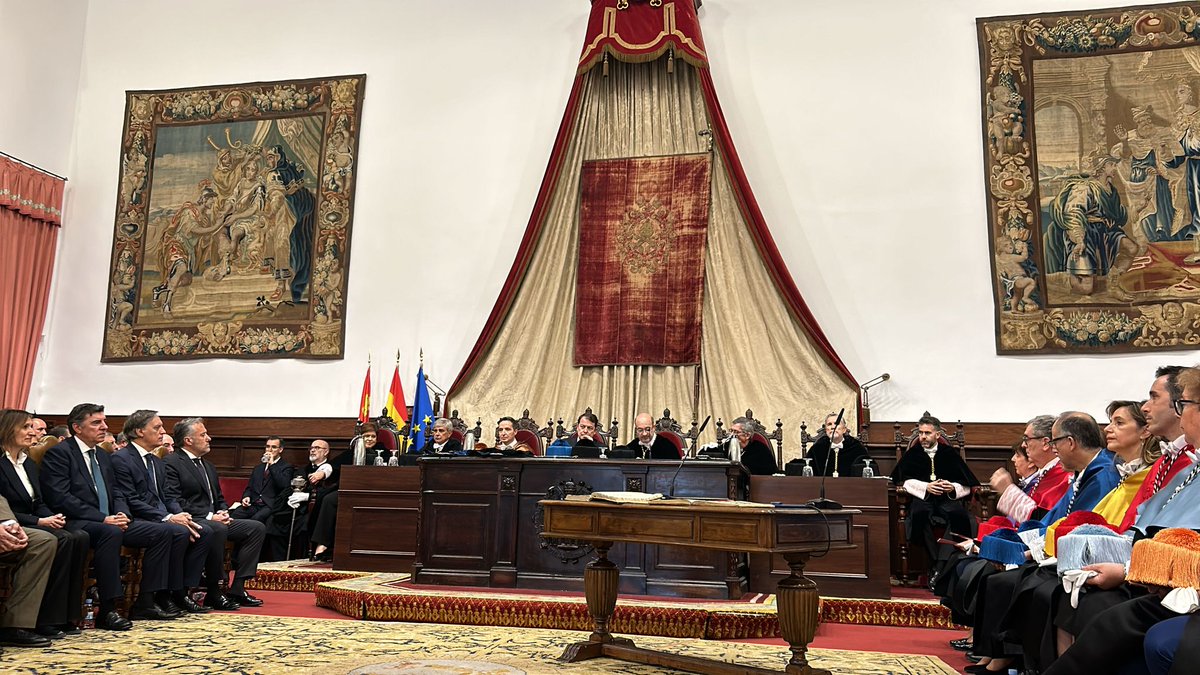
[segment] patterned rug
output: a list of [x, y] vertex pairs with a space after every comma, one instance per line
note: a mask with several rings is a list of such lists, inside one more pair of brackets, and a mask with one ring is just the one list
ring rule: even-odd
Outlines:
[[[544, 593], [520, 590], [439, 588], [410, 585], [407, 573], [334, 572], [327, 564], [291, 561], [260, 565], [258, 578], [247, 586], [253, 589], [315, 592], [317, 604], [358, 619], [463, 624], [577, 630], [590, 630], [590, 617], [581, 593]], [[739, 601], [703, 601], [666, 598], [621, 598], [614, 619], [618, 632], [640, 635], [721, 639], [778, 637], [779, 631], [772, 594]], [[948, 610], [935, 601], [912, 599], [878, 600], [821, 598], [821, 620], [828, 623], [954, 629]]]
[[[115, 634], [96, 629], [58, 641], [50, 649], [6, 649], [3, 657], [5, 674], [90, 675], [97, 672], [144, 673], [236, 673], [249, 675], [283, 673], [378, 675], [536, 675], [556, 673], [643, 675], [674, 671], [604, 658], [569, 664], [555, 661], [567, 645], [586, 638], [584, 633], [531, 629], [517, 631], [474, 626], [386, 623], [212, 614], [162, 622], [141, 622], [129, 633]], [[812, 664], [843, 675], [947, 675], [957, 672], [935, 657], [816, 649], [809, 651]], [[779, 670], [786, 661], [787, 649], [771, 646], [673, 638], [638, 637], [638, 646]]]

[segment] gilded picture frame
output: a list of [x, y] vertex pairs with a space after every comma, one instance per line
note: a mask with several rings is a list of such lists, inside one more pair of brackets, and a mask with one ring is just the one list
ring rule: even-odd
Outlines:
[[123, 132], [102, 361], [164, 361], [205, 358], [339, 358], [343, 357], [345, 306], [360, 124], [365, 74], [311, 79], [127, 92]]

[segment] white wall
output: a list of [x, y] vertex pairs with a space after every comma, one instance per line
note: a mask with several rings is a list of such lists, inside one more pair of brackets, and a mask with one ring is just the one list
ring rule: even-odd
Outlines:
[[[588, 3], [583, 0], [319, 1], [90, 1], [87, 16], [71, 163], [71, 194], [45, 348], [30, 405], [60, 413], [82, 399], [103, 401], [116, 414], [149, 405], [170, 414], [353, 416], [368, 352], [374, 356], [377, 400], [383, 394], [397, 347], [409, 396], [421, 346], [430, 378], [447, 388], [462, 365], [496, 298], [526, 224], [566, 100], [583, 39]], [[949, 419], [1008, 421], [1075, 407], [1101, 413], [1107, 399], [1141, 395], [1158, 363], [1195, 361], [1194, 354], [1091, 358], [998, 357], [995, 352], [985, 221], [975, 17], [1096, 6], [1094, 2], [969, 0], [798, 2], [794, 0], [707, 0], [700, 19], [723, 107], [752, 185], [797, 284], [841, 355], [860, 382], [887, 370], [894, 378], [871, 392], [875, 419], [912, 419], [926, 408]], [[338, 362], [269, 362], [207, 361], [161, 365], [99, 364], [125, 90], [367, 73], [347, 312], [346, 359]]]

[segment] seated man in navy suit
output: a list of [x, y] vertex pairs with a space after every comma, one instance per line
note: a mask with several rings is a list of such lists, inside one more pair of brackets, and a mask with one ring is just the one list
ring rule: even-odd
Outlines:
[[123, 432], [130, 442], [111, 456], [119, 490], [124, 493], [135, 521], [145, 521], [162, 525], [171, 532], [172, 542], [168, 566], [168, 587], [156, 600], [160, 606], [177, 608], [190, 613], [204, 613], [209, 611], [196, 603], [189, 594], [189, 589], [199, 587], [204, 564], [213, 538], [211, 529], [204, 528], [183, 511], [177, 501], [166, 498], [166, 473], [162, 461], [152, 450], [161, 445], [164, 429], [162, 421], [155, 410], [138, 410], [126, 417]]
[[172, 540], [167, 530], [159, 525], [130, 519], [131, 512], [124, 495], [117, 487], [112, 461], [107, 452], [96, 448], [108, 432], [103, 405], [83, 403], [74, 407], [68, 416], [68, 426], [73, 435], [48, 450], [43, 459], [39, 476], [44, 501], [53, 511], [62, 513], [67, 518], [66, 527], [86, 531], [90, 538], [100, 603], [96, 626], [112, 630], [129, 630], [133, 623], [116, 612], [116, 603], [124, 594], [120, 577], [120, 550], [122, 545], [144, 549], [140, 594], [130, 613], [133, 618], [162, 619], [179, 617], [179, 613], [155, 604], [155, 593], [167, 589], [169, 556]]
[[296, 469], [282, 458], [284, 444], [282, 438], [270, 435], [266, 441], [262, 460], [253, 469], [240, 503], [229, 512], [235, 519], [254, 519], [264, 524], [268, 541], [268, 551], [272, 560], [284, 560], [288, 533], [293, 514], [286, 502], [292, 491], [291, 484]]
[[[169, 498], [177, 500], [183, 509], [212, 530], [214, 537], [205, 567], [208, 589], [204, 601], [205, 606], [224, 611], [240, 609], [242, 605], [259, 606], [263, 602], [245, 592], [245, 582], [255, 576], [265, 535], [265, 525], [255, 520], [235, 520], [229, 515], [228, 507], [220, 490], [219, 478], [215, 469], [204, 457], [211, 450], [211, 438], [208, 434], [203, 418], [182, 419], [172, 430], [178, 448], [164, 458], [167, 475], [167, 491]], [[235, 542], [234, 557], [237, 565], [228, 595], [219, 593], [220, 583], [225, 580], [224, 552], [226, 540]]]

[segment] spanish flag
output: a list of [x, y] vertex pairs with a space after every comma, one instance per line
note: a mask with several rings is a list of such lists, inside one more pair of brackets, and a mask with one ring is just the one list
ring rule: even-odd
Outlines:
[[370, 366], [368, 365], [361, 395], [359, 407], [359, 413], [358, 420], [364, 423], [368, 422], [370, 418], [370, 397], [371, 387]]
[[402, 429], [407, 421], [406, 416], [407, 414], [405, 396], [402, 388], [399, 370], [399, 365], [397, 362], [387, 397], [385, 411], [386, 415], [392, 419], [398, 429]]

